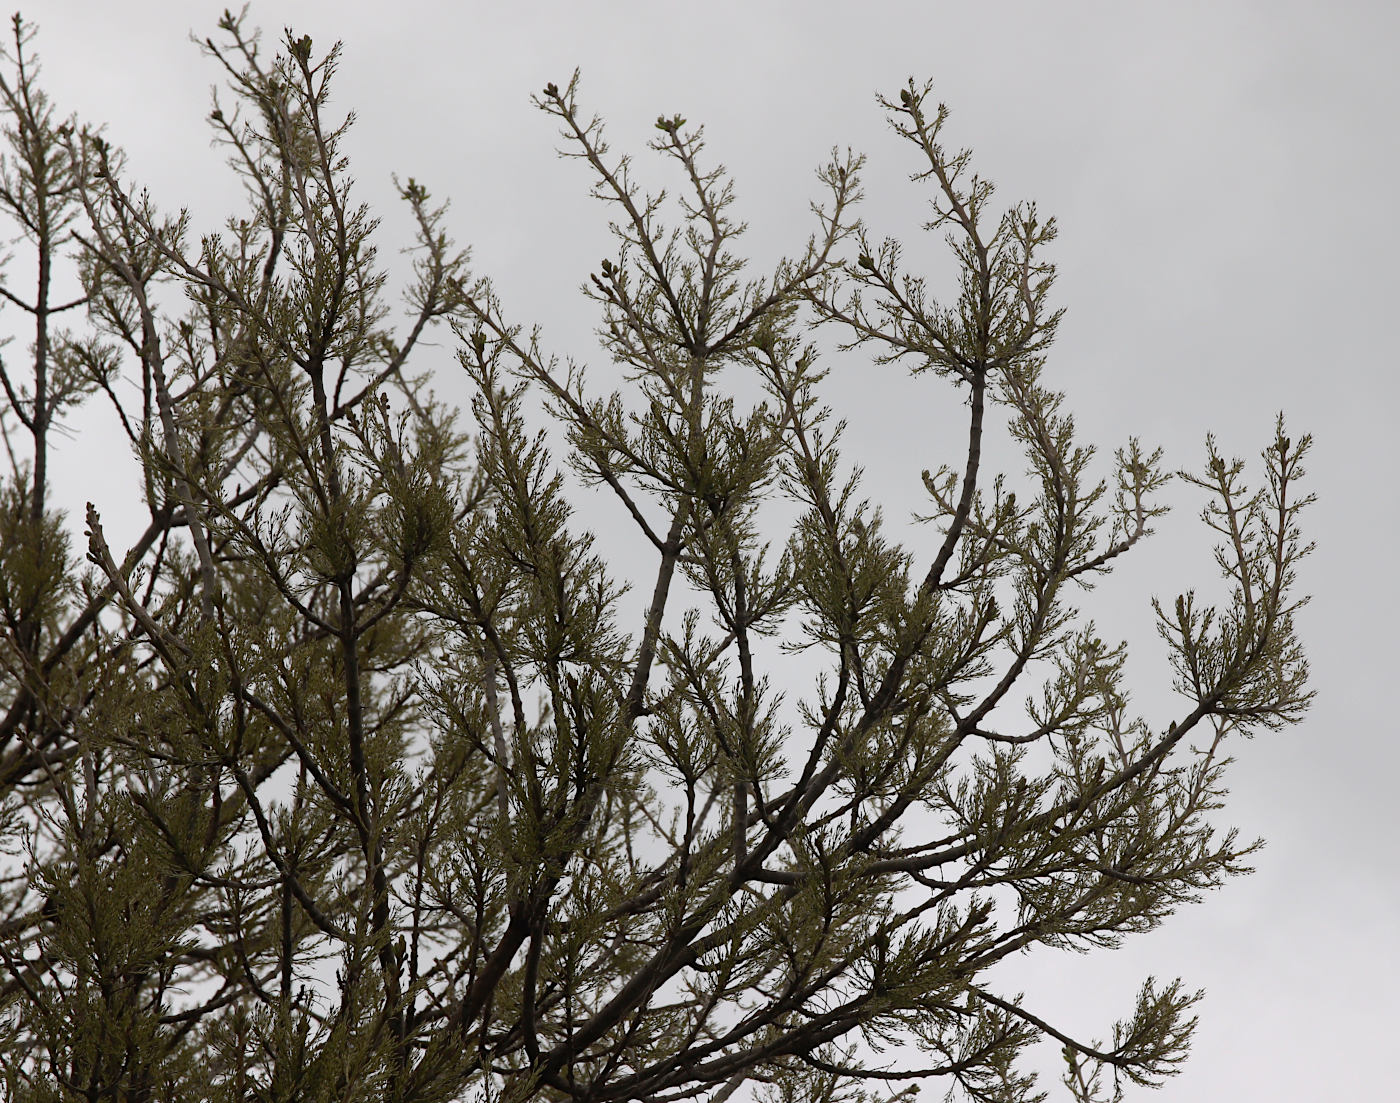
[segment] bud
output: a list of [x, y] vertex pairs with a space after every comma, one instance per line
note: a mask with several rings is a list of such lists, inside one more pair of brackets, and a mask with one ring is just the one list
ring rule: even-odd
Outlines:
[[554, 99], [559, 98], [559, 93], [557, 85], [551, 81], [545, 86], [544, 95], [549, 98]]
[[858, 260], [860, 267], [874, 272], [876, 266], [874, 260], [867, 254], [861, 254]]

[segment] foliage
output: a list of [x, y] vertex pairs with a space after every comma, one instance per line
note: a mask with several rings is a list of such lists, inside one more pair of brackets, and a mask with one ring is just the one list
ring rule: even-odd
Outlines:
[[[35, 264], [33, 290], [0, 292], [34, 334], [26, 356], [5, 358], [2, 429], [11, 469], [0, 488], [0, 789], [7, 866], [0, 887], [0, 1063], [7, 1100], [725, 1099], [740, 1089], [776, 1100], [838, 1100], [928, 1080], [972, 1100], [1042, 1099], [1022, 1051], [1047, 1037], [1063, 1047], [1071, 1095], [1099, 1101], [1172, 1074], [1187, 1051], [1197, 993], [1151, 980], [1107, 1041], [1074, 1039], [987, 980], [990, 967], [1028, 947], [1111, 947], [1241, 870], [1251, 848], [1208, 822], [1222, 799], [1226, 736], [1295, 721], [1309, 700], [1293, 623], [1304, 439], [1277, 438], [1264, 452], [1261, 489], [1212, 446], [1198, 475], [1229, 595], [1217, 608], [1191, 593], [1157, 609], [1184, 706], [1167, 725], [1135, 717], [1124, 684], [1125, 647], [1102, 641], [1073, 601], [1151, 531], [1169, 475], [1158, 454], [1130, 441], [1104, 483], [1043, 367], [1061, 315], [1051, 304], [1053, 223], [1026, 204], [995, 212], [991, 185], [940, 143], [947, 112], [912, 82], [882, 107], [913, 152], [960, 272], [952, 297], [939, 298], [855, 217], [862, 159], [833, 156], [807, 248], [762, 279], [747, 276], [728, 178], [683, 119], [660, 117], [653, 145], [682, 181], [679, 203], [643, 191], [578, 104], [577, 81], [538, 96], [609, 207], [619, 246], [586, 284], [624, 390], [599, 394], [516, 323], [447, 237], [444, 212], [413, 179], [399, 188], [416, 224], [406, 326], [392, 326], [372, 214], [353, 197], [342, 119], [327, 108], [337, 57], [290, 33], [272, 61], [234, 16], [204, 45], [228, 78], [209, 120], [247, 192], [247, 211], [201, 241], [131, 184], [120, 153], [98, 133], [61, 119], [39, 88], [29, 27], [16, 18], [0, 84], [6, 125], [0, 201]], [[901, 364], [967, 404], [962, 464], [925, 475], [933, 537], [898, 544], [839, 452], [841, 429], [821, 399], [818, 330], [881, 364]], [[87, 506], [84, 563], [47, 472], [60, 427], [82, 407], [107, 411], [139, 461], [144, 529], [126, 550], [111, 546], [102, 502]], [[603, 487], [654, 563], [639, 621], [574, 504], [578, 484]], [[450, 325], [473, 393], [468, 431], [414, 373], [425, 333]], [[1025, 475], [988, 475], [992, 426], [1006, 427]], [[532, 411], [541, 400], [560, 431], [555, 456]], [[770, 539], [785, 507], [798, 517], [785, 542]], [[793, 670], [825, 671], [804, 689]]]

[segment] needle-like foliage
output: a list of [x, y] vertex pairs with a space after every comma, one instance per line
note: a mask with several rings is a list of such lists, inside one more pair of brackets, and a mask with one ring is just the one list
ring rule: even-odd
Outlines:
[[[1052, 305], [1054, 223], [1026, 204], [999, 212], [968, 154], [943, 147], [946, 112], [915, 82], [882, 103], [956, 260], [956, 285], [937, 290], [857, 220], [862, 158], [832, 157], [807, 247], [763, 277], [748, 274], [728, 176], [681, 117], [660, 117], [652, 148], [673, 170], [678, 198], [646, 192], [579, 104], [577, 79], [537, 97], [610, 212], [618, 249], [586, 281], [613, 376], [554, 359], [448, 240], [444, 212], [413, 179], [399, 188], [416, 224], [403, 327], [392, 324], [372, 213], [357, 201], [328, 91], [338, 58], [289, 33], [271, 60], [235, 16], [205, 46], [227, 77], [209, 120], [247, 192], [247, 210], [199, 242], [131, 182], [119, 152], [98, 133], [61, 120], [40, 89], [29, 28], [16, 17], [0, 75], [0, 205], [33, 268], [12, 260], [0, 296], [32, 336], [0, 362], [7, 472], [0, 499], [0, 1097], [19, 1101], [472, 1100], [825, 1101], [905, 1097], [921, 1082], [985, 1103], [1044, 1099], [1023, 1051], [1048, 1038], [1063, 1049], [1069, 1095], [1098, 1103], [1172, 1075], [1187, 1052], [1198, 993], [1148, 978], [1134, 1007], [1101, 1038], [1070, 1036], [991, 971], [1024, 949], [1113, 947], [1244, 869], [1251, 846], [1214, 827], [1230, 738], [1297, 720], [1310, 696], [1294, 623], [1305, 439], [1278, 430], [1255, 474], [1215, 451], [1184, 483], [1204, 496], [1225, 586], [1219, 605], [1191, 592], [1156, 607], [1182, 706], [1173, 716], [1138, 717], [1128, 700], [1124, 645], [1102, 640], [1075, 600], [1150, 533], [1171, 476], [1155, 452], [1129, 441], [1103, 481], [1046, 367], [1061, 312]], [[925, 476], [928, 524], [902, 544], [862, 492], [823, 394], [822, 347], [929, 377], [927, 398], [966, 409], [960, 462]], [[85, 561], [47, 471], [65, 419], [102, 412], [138, 462], [141, 521], [126, 502], [87, 505]], [[472, 398], [465, 426], [427, 390], [419, 346], [434, 324], [450, 327]], [[602, 528], [636, 537], [625, 570], [594, 546]], [[138, 535], [116, 545], [113, 516]]]

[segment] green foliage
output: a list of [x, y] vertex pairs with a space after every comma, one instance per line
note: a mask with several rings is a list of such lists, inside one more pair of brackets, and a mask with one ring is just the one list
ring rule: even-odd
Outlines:
[[[602, 395], [519, 326], [447, 238], [445, 211], [415, 179], [397, 187], [416, 224], [404, 329], [393, 330], [371, 212], [356, 200], [328, 90], [339, 56], [289, 32], [274, 58], [228, 13], [206, 48], [228, 79], [208, 118], [247, 192], [247, 211], [199, 242], [129, 182], [119, 151], [91, 130], [58, 120], [38, 89], [28, 27], [16, 19], [0, 82], [6, 121], [0, 203], [39, 260], [38, 298], [3, 297], [35, 327], [31, 364], [4, 363], [0, 422], [11, 470], [0, 489], [0, 1089], [9, 1100], [347, 1100], [768, 1098], [776, 1101], [911, 1098], [923, 1079], [988, 1103], [1043, 1099], [1023, 1051], [1046, 1038], [1064, 1047], [1066, 1088], [1087, 1103], [1171, 1076], [1187, 1052], [1197, 994], [1150, 980], [1108, 1042], [1071, 1037], [986, 979], [991, 966], [1026, 948], [1113, 947], [1244, 868], [1251, 847], [1216, 829], [1229, 737], [1294, 722], [1307, 706], [1306, 665], [1294, 631], [1303, 455], [1280, 421], [1257, 488], [1209, 442], [1205, 471], [1181, 478], [1203, 494], [1228, 592], [1217, 607], [1191, 592], [1157, 608], [1183, 710], [1164, 722], [1134, 715], [1125, 684], [1126, 647], [1102, 639], [1073, 601], [1150, 532], [1171, 474], [1135, 439], [1118, 451], [1108, 481], [1043, 373], [1061, 312], [1051, 307], [1053, 223], [1025, 204], [996, 215], [990, 185], [940, 144], [948, 112], [913, 82], [882, 106], [914, 153], [960, 275], [945, 300], [856, 218], [862, 159], [837, 156], [817, 174], [826, 193], [807, 247], [763, 278], [748, 277], [729, 178], [682, 116], [661, 116], [651, 145], [682, 181], [678, 205], [643, 191], [578, 106], [578, 79], [538, 97], [611, 212], [620, 246], [585, 286], [622, 389]], [[883, 365], [900, 364], [969, 412], [963, 461], [925, 476], [930, 540], [901, 544], [840, 453], [842, 430], [820, 398], [819, 332]], [[127, 550], [112, 548], [101, 503], [86, 508], [87, 565], [77, 561], [45, 471], [59, 413], [100, 401], [139, 462], [145, 528]], [[641, 616], [575, 505], [578, 485], [607, 488], [617, 509], [596, 524], [632, 526], [656, 573], [640, 583]], [[415, 373], [424, 334], [450, 325], [472, 395], [468, 432]], [[806, 691], [790, 675], [798, 658], [824, 671]], [[82, 288], [77, 300], [54, 299], [58, 271]], [[549, 439], [534, 422], [539, 401], [563, 433]], [[774, 517], [795, 506], [796, 524], [776, 543]], [[1001, 439], [1013, 472], [988, 473]]]

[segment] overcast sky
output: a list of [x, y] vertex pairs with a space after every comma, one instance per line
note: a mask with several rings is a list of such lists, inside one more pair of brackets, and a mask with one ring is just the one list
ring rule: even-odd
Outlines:
[[[660, 112], [705, 123], [709, 154], [732, 169], [758, 272], [800, 247], [812, 229], [813, 171], [834, 145], [870, 154], [865, 216], [873, 231], [904, 239], [909, 263], [947, 272], [940, 239], [918, 232], [925, 197], [905, 179], [915, 163], [883, 124], [873, 93], [895, 95], [906, 77], [929, 78], [952, 111], [947, 142], [970, 147], [1004, 203], [1029, 198], [1060, 221], [1058, 302], [1069, 309], [1046, 379], [1067, 393], [1084, 437], [1110, 452], [1132, 434], [1165, 447], [1173, 465], [1197, 465], [1208, 430], [1226, 453], [1257, 457], [1282, 409], [1293, 434], [1315, 434], [1311, 482], [1320, 499], [1306, 524], [1319, 549], [1303, 566], [1302, 586], [1316, 595], [1301, 620], [1319, 696], [1305, 724], [1237, 746], [1230, 805], [1216, 820], [1270, 840], [1253, 877], [1236, 881], [1115, 954], [1026, 959], [997, 975], [1001, 986], [1079, 1035], [1106, 1034], [1148, 972], [1208, 989], [1192, 1060], [1157, 1098], [1210, 1101], [1377, 1100], [1394, 1097], [1393, 1054], [1400, 1013], [1400, 864], [1395, 856], [1397, 731], [1392, 704], [1397, 665], [1397, 387], [1395, 350], [1400, 4], [1377, 2], [868, 2], [549, 3], [287, 0], [253, 5], [251, 22], [345, 43], [337, 103], [359, 114], [351, 151], [363, 198], [384, 211], [384, 252], [406, 241], [389, 174], [411, 175], [454, 204], [451, 225], [519, 322], [539, 322], [552, 349], [597, 364], [596, 379], [608, 382], [577, 287], [613, 247], [581, 165], [557, 160], [555, 127], [528, 102], [533, 92], [582, 68], [582, 103], [608, 118], [614, 151], [637, 151], [639, 174], [657, 186], [675, 183], [643, 146]], [[188, 39], [214, 32], [222, 3], [195, 0], [42, 0], [23, 14], [39, 23], [46, 86], [61, 110], [104, 125], [158, 201], [213, 229], [238, 198], [202, 123], [216, 69]], [[867, 491], [897, 520], [922, 507], [918, 470], [958, 458], [939, 432], [955, 396], [848, 356], [833, 359], [828, 398], [851, 423], [847, 454], [867, 467]], [[1162, 653], [1152, 637], [1149, 596], [1212, 583], [1209, 535], [1195, 518], [1201, 504], [1179, 484], [1160, 536], [1100, 588], [1100, 625], [1133, 644], [1132, 683], [1148, 715], [1171, 715]], [[79, 438], [60, 459], [59, 480], [76, 502], [118, 490], [96, 481], [92, 438]], [[450, 350], [444, 346], [442, 391], [452, 393]]]

